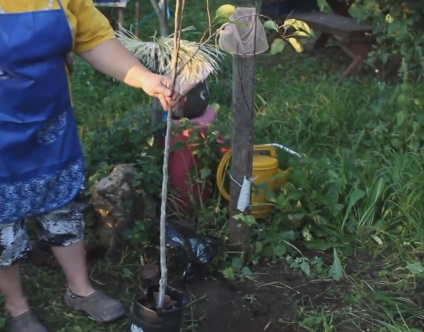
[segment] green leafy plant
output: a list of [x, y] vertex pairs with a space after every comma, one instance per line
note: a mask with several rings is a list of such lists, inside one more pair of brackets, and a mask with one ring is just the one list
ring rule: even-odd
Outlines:
[[244, 258], [241, 256], [236, 256], [231, 259], [231, 260], [230, 264], [221, 270], [222, 273], [224, 277], [225, 278], [231, 281], [241, 280], [241, 281], [254, 278], [253, 274], [249, 267], [245, 266], [244, 263]]
[[269, 19], [263, 24], [264, 28], [274, 32], [275, 37], [271, 45], [270, 54], [272, 55], [282, 53], [284, 49], [287, 42], [297, 53], [301, 53], [303, 51], [303, 47], [299, 39], [303, 37], [313, 37], [313, 33], [310, 27], [305, 22], [291, 18], [289, 18], [280, 25], [276, 21]]
[[424, 4], [420, 1], [408, 0], [403, 1], [387, 0], [355, 0], [352, 10], [355, 17], [363, 21], [369, 21], [376, 25], [374, 32], [377, 40], [378, 46], [371, 56], [371, 60], [390, 66], [391, 60], [402, 63], [400, 70], [400, 75], [405, 81], [421, 79], [424, 72], [424, 55], [422, 46], [424, 42], [423, 31], [424, 27], [423, 22]]

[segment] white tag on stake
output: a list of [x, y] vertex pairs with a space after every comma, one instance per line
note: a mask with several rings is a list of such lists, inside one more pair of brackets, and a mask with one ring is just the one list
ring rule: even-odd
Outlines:
[[245, 175], [241, 188], [240, 193], [237, 204], [237, 209], [242, 212], [244, 212], [246, 208], [250, 205], [251, 183], [251, 180], [247, 179]]

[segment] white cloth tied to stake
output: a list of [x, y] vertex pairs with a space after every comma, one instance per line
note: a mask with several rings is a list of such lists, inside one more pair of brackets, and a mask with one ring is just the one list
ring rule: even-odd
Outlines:
[[268, 50], [269, 46], [267, 40], [265, 30], [256, 12], [256, 8], [238, 7], [230, 17], [229, 20], [237, 23], [226, 23], [220, 34], [219, 43], [222, 48], [231, 53], [242, 56], [251, 56], [257, 54], [263, 53]]

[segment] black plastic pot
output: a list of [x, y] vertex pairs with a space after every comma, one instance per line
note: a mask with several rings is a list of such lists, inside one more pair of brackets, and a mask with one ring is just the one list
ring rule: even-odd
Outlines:
[[172, 301], [174, 303], [172, 307], [165, 307], [161, 310], [155, 310], [155, 299], [154, 294], [158, 292], [158, 286], [153, 286], [148, 288], [145, 296], [133, 302], [130, 313], [129, 332], [180, 332], [183, 319], [183, 312], [185, 304], [185, 298], [183, 292], [170, 287], [167, 287], [166, 294]]

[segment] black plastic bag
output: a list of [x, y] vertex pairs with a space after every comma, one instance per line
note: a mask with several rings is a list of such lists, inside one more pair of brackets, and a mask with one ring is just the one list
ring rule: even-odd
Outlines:
[[194, 276], [199, 269], [206, 264], [211, 262], [215, 257], [218, 251], [219, 246], [218, 241], [215, 237], [200, 235], [194, 231], [171, 220], [168, 220], [166, 227], [166, 243], [168, 248], [173, 249], [182, 250], [188, 263], [183, 275], [184, 279], [189, 279]]

